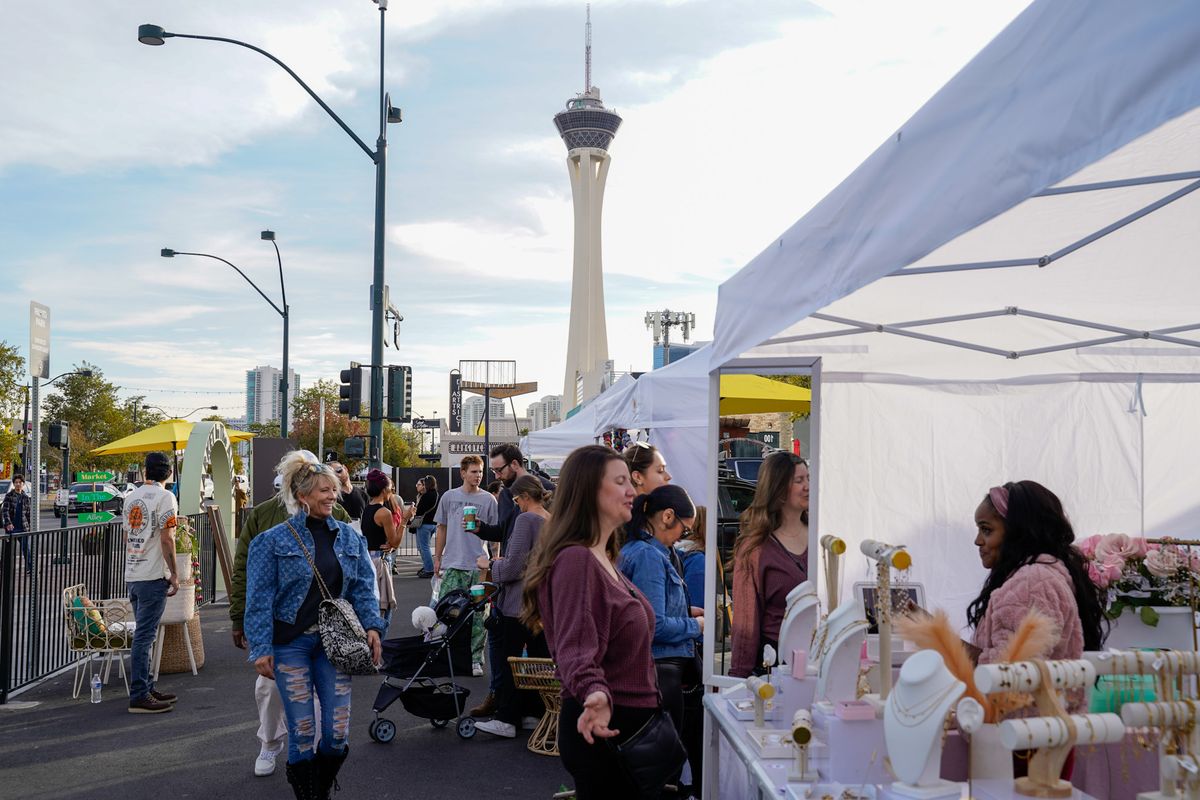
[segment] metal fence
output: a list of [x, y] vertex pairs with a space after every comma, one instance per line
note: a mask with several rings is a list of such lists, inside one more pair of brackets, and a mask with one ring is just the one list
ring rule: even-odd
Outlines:
[[[67, 587], [83, 583], [90, 597], [100, 599], [125, 597], [124, 562], [124, 536], [120, 520], [106, 523], [45, 530], [0, 537], [0, 703], [6, 703], [10, 694], [72, 665], [79, 658], [68, 651], [61, 592]], [[202, 606], [213, 601], [217, 582], [216, 550], [207, 514], [190, 515], [189, 519], [199, 539]]]

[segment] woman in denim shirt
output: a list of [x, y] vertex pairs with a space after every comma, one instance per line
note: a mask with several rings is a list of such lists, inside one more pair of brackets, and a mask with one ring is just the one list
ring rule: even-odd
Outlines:
[[685, 489], [672, 484], [666, 484], [634, 499], [632, 520], [627, 528], [628, 536], [621, 550], [619, 568], [646, 597], [654, 610], [655, 618], [652, 652], [664, 708], [670, 713], [677, 729], [682, 735], [684, 688], [693, 686], [703, 678], [697, 674], [696, 640], [703, 632], [703, 610], [692, 605], [682, 574], [682, 566], [673, 545], [682, 538], [690, 534], [695, 515], [695, 508]]
[[[287, 776], [297, 798], [328, 797], [337, 774], [348, 755], [351, 677], [338, 672], [325, 655], [317, 625], [322, 593], [310, 562], [314, 563], [330, 593], [350, 601], [367, 634], [377, 666], [381, 660], [381, 634], [387, 627], [379, 613], [375, 573], [364, 538], [346, 524], [331, 517], [338, 493], [338, 481], [332, 470], [307, 451], [292, 451], [280, 462], [281, 496], [292, 518], [254, 538], [249, 548], [244, 629], [257, 673], [276, 681], [288, 726], [288, 751]], [[314, 694], [322, 707], [319, 746], [315, 722]]]

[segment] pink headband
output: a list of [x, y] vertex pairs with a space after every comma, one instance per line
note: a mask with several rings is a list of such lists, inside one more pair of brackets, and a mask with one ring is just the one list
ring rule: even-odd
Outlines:
[[1002, 486], [997, 486], [989, 489], [988, 496], [991, 503], [1001, 518], [1006, 518], [1007, 516], [1009, 497], [1009, 490]]

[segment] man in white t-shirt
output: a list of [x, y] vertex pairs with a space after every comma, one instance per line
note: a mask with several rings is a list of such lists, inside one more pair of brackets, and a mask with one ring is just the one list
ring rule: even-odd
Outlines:
[[155, 691], [150, 666], [153, 644], [166, 602], [178, 589], [175, 561], [175, 538], [178, 507], [176, 497], [163, 486], [172, 476], [171, 461], [164, 452], [152, 452], [147, 455], [145, 463], [145, 484], [133, 491], [124, 501], [123, 518], [126, 539], [125, 578], [136, 622], [131, 651], [130, 713], [161, 713], [171, 711], [177, 697], [172, 694]]
[[[476, 455], [467, 455], [460, 462], [460, 472], [464, 482], [461, 487], [450, 489], [441, 495], [434, 519], [437, 526], [436, 532], [434, 565], [435, 573], [441, 576], [440, 598], [452, 590], [460, 588], [468, 588], [478, 580], [477, 558], [486, 553], [484, 543], [474, 534], [464, 530], [464, 507], [475, 507], [476, 520], [495, 525], [498, 519], [497, 499], [479, 488], [483, 475], [483, 459]], [[483, 658], [484, 636], [482, 613], [476, 613], [472, 625], [472, 671], [475, 676], [483, 675]]]

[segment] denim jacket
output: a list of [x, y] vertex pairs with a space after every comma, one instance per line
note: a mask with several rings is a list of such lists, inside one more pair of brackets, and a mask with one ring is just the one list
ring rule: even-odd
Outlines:
[[[250, 646], [249, 661], [273, 653], [274, 618], [292, 624], [313, 580], [313, 569], [288, 525], [298, 533], [310, 555], [314, 553], [314, 541], [306, 526], [307, 514], [302, 510], [284, 523], [274, 526], [253, 539], [249, 548], [246, 572], [246, 603], [243, 628]], [[350, 601], [364, 629], [374, 629], [382, 634], [387, 628], [380, 614], [375, 570], [368, 553], [365, 539], [345, 523], [329, 518], [325, 523], [337, 532], [333, 548], [343, 573], [341, 597]]]
[[652, 652], [654, 659], [673, 657], [693, 657], [694, 640], [701, 634], [698, 621], [690, 616], [688, 594], [683, 580], [672, 564], [666, 547], [643, 530], [632, 533], [621, 550], [619, 568], [646, 597], [656, 613]]

